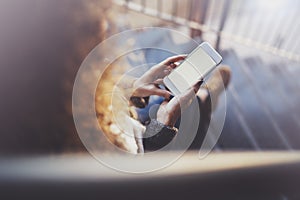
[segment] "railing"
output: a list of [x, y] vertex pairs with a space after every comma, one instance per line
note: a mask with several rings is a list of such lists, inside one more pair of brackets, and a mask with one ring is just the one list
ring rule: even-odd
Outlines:
[[296, 0], [273, 0], [275, 1], [261, 0], [246, 1], [238, 0], [188, 0], [184, 1], [174, 0], [153, 0], [149, 1], [143, 0], [113, 0], [117, 4], [125, 7], [128, 9], [138, 12], [180, 25], [189, 27], [192, 31], [192, 36], [198, 35], [215, 35], [215, 48], [219, 48], [222, 40], [233, 42], [270, 53], [294, 61], [300, 61], [300, 42], [299, 38], [300, 32], [300, 21], [298, 20], [300, 8], [300, 2]]

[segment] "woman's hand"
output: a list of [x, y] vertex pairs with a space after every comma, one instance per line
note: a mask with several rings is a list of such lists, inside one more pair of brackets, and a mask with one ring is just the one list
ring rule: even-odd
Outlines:
[[182, 111], [188, 107], [191, 104], [203, 81], [200, 81], [197, 83], [190, 89], [184, 93], [174, 97], [171, 100], [165, 99], [160, 106], [157, 112], [157, 120], [167, 126], [172, 127], [173, 127], [180, 116]]
[[138, 97], [147, 97], [152, 95], [156, 95], [164, 97], [165, 99], [169, 99], [171, 94], [170, 92], [159, 88], [159, 84], [163, 84], [162, 83], [165, 76], [169, 75], [172, 70], [177, 67], [176, 62], [184, 60], [186, 57], [186, 55], [176, 55], [178, 56], [173, 56], [168, 58], [160, 63], [154, 66], [142, 76], [133, 82], [133, 92], [131, 96]]

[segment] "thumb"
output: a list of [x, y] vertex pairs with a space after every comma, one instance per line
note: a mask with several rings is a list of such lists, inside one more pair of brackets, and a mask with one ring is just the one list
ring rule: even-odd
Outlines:
[[[183, 110], [184, 109], [187, 108], [192, 102], [198, 91], [200, 87], [203, 82], [203, 80], [198, 81], [192, 88], [191, 88], [184, 93], [183, 93], [178, 96], [177, 97], [174, 101], [175, 102], [181, 106]], [[172, 100], [173, 102], [173, 99]]]
[[194, 85], [192, 86], [194, 87], [192, 87], [195, 93], [196, 94], [200, 88], [201, 84], [202, 85], [204, 81], [203, 79], [199, 81]]

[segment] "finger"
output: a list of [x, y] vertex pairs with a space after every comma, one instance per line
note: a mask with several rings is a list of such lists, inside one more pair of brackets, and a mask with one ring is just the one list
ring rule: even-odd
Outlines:
[[200, 88], [200, 87], [203, 82], [203, 80], [198, 81], [196, 84], [195, 84], [188, 90], [184, 93], [179, 96], [181, 101], [183, 101], [180, 103], [187, 103], [184, 101], [188, 101], [196, 96], [197, 93]]
[[169, 65], [171, 69], [175, 69], [178, 65], [174, 63], [172, 63]]
[[162, 64], [165, 65], [170, 66], [171, 64], [185, 59], [187, 56], [186, 54], [182, 54], [180, 55], [172, 56], [163, 61]]
[[174, 63], [186, 58], [186, 55], [177, 55], [168, 58], [155, 66], [151, 68], [151, 70], [145, 73], [148, 75], [148, 76], [154, 78], [152, 79], [162, 78], [169, 74], [170, 74], [171, 70], [177, 67], [178, 66]]
[[156, 88], [151, 91], [153, 95], [157, 95], [166, 98], [164, 99], [169, 99], [171, 95], [172, 94], [168, 91], [157, 88]]
[[176, 62], [178, 63], [170, 63], [168, 66], [164, 65], [163, 70], [159, 76], [158, 77], [158, 78], [162, 78], [170, 74], [175, 68], [179, 66], [180, 63]]
[[162, 80], [165, 76], [169, 75], [172, 71], [172, 68], [164, 66], [157, 66], [161, 68], [157, 68], [154, 72], [153, 74], [152, 72], [152, 77], [155, 81], [156, 78], [156, 80], [160, 80], [160, 79]]
[[203, 82], [203, 80], [202, 80], [198, 82], [192, 87], [184, 93], [181, 94], [177, 96], [170, 101], [170, 106], [180, 106], [182, 110], [183, 109], [187, 108], [192, 102], [196, 95], [200, 87]]
[[158, 79], [153, 82], [155, 85], [162, 85], [163, 83], [163, 79], [161, 78]]
[[202, 85], [204, 81], [203, 79], [197, 82], [197, 83], [193, 85], [192, 90], [193, 88], [195, 95], [197, 93], [200, 88], [201, 84]]
[[168, 104], [169, 100], [167, 99], [166, 99], [159, 105], [163, 106], [167, 104]]

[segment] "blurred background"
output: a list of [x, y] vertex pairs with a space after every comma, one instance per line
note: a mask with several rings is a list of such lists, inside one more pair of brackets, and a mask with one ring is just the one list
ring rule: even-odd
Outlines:
[[[102, 41], [114, 34], [134, 28], [153, 27], [151, 26], [169, 28], [191, 36], [196, 42], [209, 41], [223, 56], [223, 64], [229, 65], [232, 71], [232, 80], [226, 93], [226, 102], [220, 103], [219, 108], [227, 106], [227, 111], [224, 129], [214, 149], [215, 152], [236, 151], [283, 151], [294, 152], [300, 149], [300, 104], [299, 97], [300, 80], [298, 77], [300, 73], [300, 23], [299, 18], [300, 2], [296, 0], [254, 0], [250, 1], [234, 0], [150, 0], [38, 0], [0, 0], [0, 155], [5, 158], [38, 155], [60, 155], [66, 153], [82, 153], [86, 152], [77, 134], [72, 117], [72, 91], [75, 77], [80, 65], [91, 50]], [[144, 44], [159, 44], [166, 49], [178, 49], [184, 53], [188, 53], [196, 46], [186, 41], [175, 38], [167, 31], [158, 33], [139, 29], [133, 34], [129, 42], [137, 46]], [[146, 62], [159, 62], [170, 55], [145, 51], [128, 59], [126, 64], [131, 65]], [[290, 199], [288, 194], [279, 192], [275, 199]], [[270, 179], [266, 183], [279, 182], [284, 179]], [[49, 161], [42, 160], [44, 168]], [[106, 150], [105, 146], [100, 146], [100, 150]], [[279, 170], [268, 176], [273, 177]], [[294, 175], [299, 177], [299, 169]], [[255, 184], [260, 182], [251, 179]], [[74, 160], [70, 163], [76, 164]]]
[[[151, 22], [141, 16], [149, 16], [160, 21], [151, 23], [167, 27], [173, 27], [182, 32], [189, 35], [197, 41], [209, 41], [220, 52], [224, 59], [223, 64], [229, 65], [232, 70], [232, 81], [226, 94], [227, 102], [218, 106], [227, 106], [227, 114], [224, 128], [216, 146], [214, 150], [230, 150], [234, 149], [245, 150], [288, 150], [299, 149], [300, 145], [299, 134], [299, 95], [297, 91], [299, 84], [298, 78], [300, 51], [299, 39], [300, 23], [297, 19], [297, 14], [299, 10], [299, 1], [283, 1], [279, 0], [273, 1], [240, 1], [236, 0], [206, 1], [134, 1], [113, 1], [123, 7], [126, 13], [126, 27], [131, 27], [136, 24], [148, 26]], [[145, 36], [143, 40], [152, 41], [170, 49], [176, 49], [180, 47], [185, 53], [189, 53], [191, 46], [177, 38], [170, 42], [167, 38], [173, 38], [166, 33], [166, 35], [155, 36], [155, 34]], [[153, 60], [149, 52], [145, 52], [146, 60]], [[139, 13], [141, 17], [130, 17]]]
[[[14, 155], [48, 153], [75, 152], [85, 151], [77, 135], [72, 118], [71, 101], [73, 83], [78, 69], [83, 60], [97, 44], [113, 34], [129, 29], [154, 26], [170, 28], [192, 37], [196, 42], [209, 41], [223, 55], [224, 63], [232, 68], [232, 81], [227, 92], [227, 113], [224, 129], [215, 148], [216, 151], [228, 149], [249, 150], [294, 150], [300, 148], [300, 111], [298, 90], [300, 84], [298, 79], [300, 54], [299, 34], [300, 30], [298, 16], [300, 6], [297, 0], [258, 0], [250, 1], [228, 0], [191, 0], [187, 1], [167, 0], [158, 1], [128, 0], [49, 1], [45, 0], [38, 1], [32, 0], [20, 1], [0, 0], [0, 7], [0, 50], [0, 87], [1, 97], [0, 128], [1, 132], [0, 151], [2, 155]], [[167, 49], [175, 49], [188, 54], [196, 45], [179, 38], [175, 38], [167, 32], [162, 31], [158, 34], [138, 29], [128, 41], [136, 46], [144, 44], [158, 44]], [[146, 62], [159, 62], [169, 56], [149, 50], [143, 52], [128, 60], [129, 65]]]

